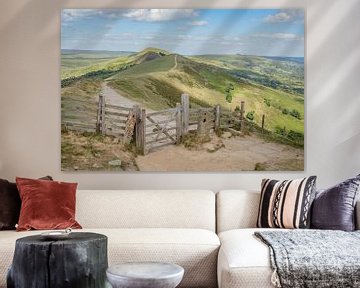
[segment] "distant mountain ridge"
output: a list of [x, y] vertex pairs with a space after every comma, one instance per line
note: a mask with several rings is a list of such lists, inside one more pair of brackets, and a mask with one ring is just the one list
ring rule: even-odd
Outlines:
[[118, 54], [120, 53], [129, 54], [137, 53], [133, 51], [129, 51], [105, 50], [101, 50], [83, 49], [61, 49], [61, 52], [64, 53], [84, 53], [82, 52], [91, 53], [95, 53], [93, 54], [100, 53], [107, 53], [105, 52]]
[[304, 57], [292, 57], [276, 56], [263, 56], [264, 58], [273, 59], [271, 60], [287, 61], [291, 61], [299, 63], [304, 63]]

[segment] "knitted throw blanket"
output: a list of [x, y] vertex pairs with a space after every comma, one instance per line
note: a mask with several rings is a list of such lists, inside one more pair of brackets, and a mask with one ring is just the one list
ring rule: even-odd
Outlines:
[[271, 281], [277, 287], [289, 288], [306, 287], [310, 288], [335, 287], [360, 287], [360, 231], [348, 232], [324, 230], [288, 230], [286, 231], [269, 231], [255, 232], [255, 236], [261, 239], [270, 248], [271, 264], [274, 271]]

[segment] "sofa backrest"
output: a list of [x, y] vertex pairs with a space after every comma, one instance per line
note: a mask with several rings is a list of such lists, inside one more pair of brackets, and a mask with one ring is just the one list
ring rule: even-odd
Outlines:
[[215, 193], [208, 190], [78, 190], [76, 196], [76, 220], [85, 228], [197, 228], [215, 231]]
[[[216, 194], [217, 233], [219, 233], [228, 230], [243, 228], [255, 228], [256, 226], [258, 212], [260, 199], [260, 191], [234, 190], [223, 190]], [[355, 220], [356, 230], [360, 230], [360, 200], [358, 198], [355, 209]]]
[[257, 216], [260, 198], [260, 191], [234, 190], [224, 190], [216, 193], [217, 221], [217, 233], [219, 233], [227, 230], [243, 228], [255, 228], [256, 226]]

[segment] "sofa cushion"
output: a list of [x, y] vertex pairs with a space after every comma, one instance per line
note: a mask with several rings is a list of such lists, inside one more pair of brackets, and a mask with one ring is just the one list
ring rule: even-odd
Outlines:
[[261, 196], [260, 200], [257, 227], [270, 228], [310, 228], [310, 207], [315, 195], [315, 191], [316, 176], [311, 176], [305, 178], [281, 181], [269, 179], [263, 179], [261, 186]]
[[35, 230], [48, 229], [82, 228], [75, 220], [75, 206], [76, 208], [75, 198], [77, 183], [69, 183], [45, 180], [39, 180], [17, 177], [16, 182], [22, 202], [17, 230], [19, 231], [35, 229]]
[[260, 240], [254, 236], [254, 231], [269, 230], [271, 229], [257, 228], [251, 229], [238, 229], [225, 231], [220, 233], [219, 236], [221, 243], [218, 260], [218, 280], [219, 288], [235, 288], [246, 287], [250, 288], [254, 287], [271, 288], [275, 287], [271, 283], [272, 270], [270, 264], [270, 257], [269, 248]]
[[[8, 181], [4, 179], [0, 179], [0, 230], [15, 230], [16, 228], [15, 226], [18, 222], [20, 212], [21, 202], [20, 196], [16, 184]], [[52, 176], [46, 176], [39, 179], [48, 180], [52, 180]]]
[[207, 190], [104, 190], [77, 190], [77, 197], [76, 218], [84, 228], [192, 228], [207, 229], [215, 232], [215, 196], [214, 192]]
[[222, 190], [216, 194], [217, 216], [217, 233], [229, 230], [243, 228], [255, 228], [256, 226], [257, 217], [259, 205], [260, 194], [258, 191], [238, 190]]
[[348, 179], [327, 189], [317, 191], [312, 207], [311, 227], [315, 229], [339, 230], [352, 231], [355, 229], [355, 207], [357, 194], [359, 193], [360, 179], [360, 174], [354, 178]]
[[21, 203], [20, 197], [15, 183], [12, 183], [4, 179], [0, 179], [0, 230], [13, 230], [18, 221], [20, 211]]
[[[126, 262], [145, 261], [161, 261], [175, 263], [185, 268], [184, 278], [179, 287], [216, 287], [216, 268], [218, 251], [220, 244], [219, 239], [215, 233], [211, 231], [202, 229], [144, 228], [137, 229], [83, 229], [78, 231], [101, 233], [108, 237], [108, 253], [109, 265]], [[0, 287], [6, 287], [5, 282], [6, 272], [11, 263], [15, 246], [15, 242], [17, 238], [38, 234], [45, 231], [28, 231], [24, 232], [6, 231], [0, 231], [0, 261]]]

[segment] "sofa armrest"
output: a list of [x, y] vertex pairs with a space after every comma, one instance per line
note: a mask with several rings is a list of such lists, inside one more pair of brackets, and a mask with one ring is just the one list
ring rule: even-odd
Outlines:
[[355, 212], [355, 222], [356, 222], [355, 224], [356, 230], [360, 230], [360, 199], [358, 199], [356, 203]]

